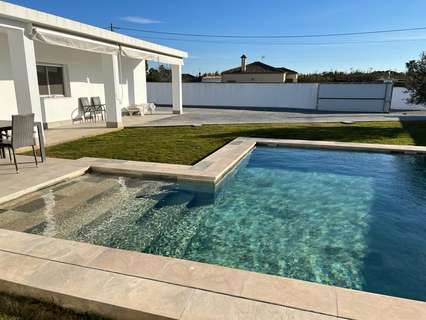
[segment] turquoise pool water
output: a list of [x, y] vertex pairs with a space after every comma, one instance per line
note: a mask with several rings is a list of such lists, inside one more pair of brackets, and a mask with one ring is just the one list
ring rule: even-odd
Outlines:
[[[93, 243], [107, 246], [187, 259], [321, 283], [426, 301], [426, 158], [421, 156], [399, 155], [300, 149], [257, 147], [226, 180], [215, 195], [192, 192], [174, 183], [117, 177], [87, 176], [44, 191], [41, 205], [32, 200], [25, 204], [15, 204], [14, 211], [24, 211], [32, 206], [44, 219], [25, 231]], [[98, 191], [81, 205], [65, 205], [75, 197], [69, 197], [75, 192], [84, 194], [83, 189], [94, 191], [97, 185]]]

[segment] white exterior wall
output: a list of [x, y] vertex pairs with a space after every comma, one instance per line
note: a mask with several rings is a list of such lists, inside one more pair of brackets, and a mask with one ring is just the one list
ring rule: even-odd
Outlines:
[[[46, 63], [63, 65], [65, 70], [66, 97], [41, 97], [43, 115], [45, 123], [58, 123], [71, 120], [71, 116], [76, 114], [78, 106], [78, 97], [86, 97], [99, 96], [104, 103], [105, 101], [105, 82], [102, 64], [102, 55], [100, 54], [77, 50], [56, 46], [52, 46], [35, 42], [35, 46], [37, 63]], [[123, 57], [120, 60], [121, 73], [120, 71], [120, 80], [117, 92], [117, 97], [122, 107], [146, 102], [146, 85], [145, 62], [141, 60], [137, 60]], [[135, 83], [136, 87], [132, 84]]]
[[[36, 58], [37, 63], [42, 63], [63, 65], [65, 72], [64, 78], [66, 97], [40, 97], [42, 110], [43, 121], [51, 126], [71, 121], [73, 115], [77, 113], [79, 97], [86, 97], [99, 96], [103, 102], [105, 101], [104, 78], [102, 70], [102, 63], [101, 54], [94, 53], [34, 42]], [[121, 79], [117, 94], [122, 106], [127, 106], [146, 102], [146, 85], [145, 62], [141, 60], [137, 60], [123, 57], [121, 61]], [[0, 93], [2, 104], [7, 107], [0, 108], [0, 119], [10, 119], [12, 114], [18, 114], [16, 98], [7, 38], [6, 34], [0, 32]]]
[[228, 74], [224, 73], [226, 74], [222, 74], [222, 82], [251, 83], [284, 83], [286, 78], [286, 73], [246, 73]]
[[[85, 97], [100, 96], [102, 101], [105, 102], [105, 82], [102, 64], [102, 55], [100, 54], [77, 50], [56, 46], [52, 46], [35, 42], [37, 63], [51, 63], [64, 65], [66, 74], [65, 81], [68, 85], [67, 97], [42, 98], [44, 107], [46, 123], [70, 120], [72, 114], [78, 106], [78, 97]], [[146, 84], [145, 61], [121, 57], [119, 65], [121, 69], [119, 73], [120, 77], [119, 85], [117, 89], [117, 97], [122, 107], [146, 102]]]
[[69, 92], [67, 92], [67, 96], [76, 97], [82, 97], [99, 96], [104, 97], [104, 90], [100, 54], [95, 53], [44, 44], [34, 41], [35, 49], [37, 63], [47, 63], [65, 65], [65, 82], [69, 82]]
[[0, 94], [2, 107], [1, 105], [0, 110], [0, 119], [7, 120], [11, 120], [11, 114], [17, 114], [18, 112], [14, 84], [9, 51], [8, 46], [8, 41], [6, 33], [0, 33]]
[[85, 97], [100, 96], [102, 101], [104, 101], [104, 87], [102, 73], [100, 54], [71, 49], [57, 46], [53, 46], [35, 42], [36, 63], [43, 63], [63, 65], [65, 72], [64, 79], [65, 85], [66, 97], [41, 97], [43, 117], [43, 121], [46, 123], [65, 121], [70, 121], [72, 113], [78, 109], [78, 97]]

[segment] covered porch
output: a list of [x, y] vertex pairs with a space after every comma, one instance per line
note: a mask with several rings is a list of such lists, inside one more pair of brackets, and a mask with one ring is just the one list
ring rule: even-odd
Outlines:
[[125, 108], [147, 104], [146, 69], [146, 61], [155, 61], [170, 65], [172, 72], [172, 88], [171, 92], [173, 103], [172, 112], [178, 114], [182, 114], [182, 86], [181, 79], [183, 59], [188, 56], [185, 52], [151, 43], [47, 14], [36, 14], [31, 10], [11, 5], [5, 9], [2, 4], [0, 8], [0, 93], [2, 97], [2, 105], [0, 109], [0, 120], [10, 120], [13, 114], [35, 113], [35, 121], [43, 122], [45, 128], [71, 125], [81, 112], [79, 97], [99, 97], [106, 108], [106, 121], [97, 123], [95, 127], [121, 128], [123, 124], [122, 112]]

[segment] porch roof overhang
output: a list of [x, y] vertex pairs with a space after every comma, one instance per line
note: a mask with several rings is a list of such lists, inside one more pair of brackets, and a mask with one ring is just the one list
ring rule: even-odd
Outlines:
[[90, 38], [78, 36], [66, 33], [43, 28], [37, 27], [33, 27], [30, 36], [34, 40], [43, 43], [51, 45], [61, 46], [74, 49], [104, 54], [111, 54], [109, 55], [118, 54], [131, 58], [141, 60], [152, 60], [163, 63], [182, 65], [183, 63], [183, 59], [153, 52], [129, 47], [117, 44], [113, 44], [105, 42], [94, 40]]
[[[58, 41], [63, 44], [70, 43], [70, 39], [74, 38], [74, 42], [77, 40], [86, 40], [86, 45], [81, 41], [79, 45], [81, 50], [86, 50], [94, 45], [100, 47], [100, 45], [112, 47], [122, 48], [122, 55], [139, 59], [143, 59], [156, 60], [164, 63], [179, 64], [183, 64], [183, 58], [189, 57], [186, 52], [139, 39], [113, 32], [100, 28], [89, 25], [43, 12], [27, 8], [2, 1], [0, 1], [0, 17], [14, 21], [17, 21], [32, 25], [40, 32], [49, 33], [51, 39], [53, 38], [52, 34], [57, 33], [55, 37], [58, 39], [59, 35], [66, 38]], [[87, 44], [92, 42], [92, 45]]]

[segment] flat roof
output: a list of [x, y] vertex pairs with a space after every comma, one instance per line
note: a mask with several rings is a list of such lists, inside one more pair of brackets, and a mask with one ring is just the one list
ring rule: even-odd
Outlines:
[[30, 23], [37, 27], [37, 26], [59, 31], [63, 31], [69, 33], [94, 39], [109, 43], [124, 45], [135, 48], [162, 54], [178, 58], [187, 58], [188, 56], [187, 52], [164, 46], [132, 37], [124, 35], [69, 19], [17, 5], [9, 3], [4, 1], [0, 1], [0, 16], [7, 19]]

